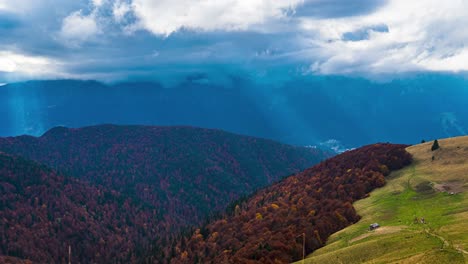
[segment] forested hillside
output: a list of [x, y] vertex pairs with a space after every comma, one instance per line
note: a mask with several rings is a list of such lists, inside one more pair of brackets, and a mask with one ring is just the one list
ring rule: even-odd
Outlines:
[[389, 172], [403, 167], [411, 162], [411, 155], [405, 151], [405, 145], [377, 144], [357, 149], [327, 160], [317, 165], [258, 192], [245, 200], [233, 205], [230, 212], [220, 219], [213, 221], [169, 246], [164, 250], [154, 253], [162, 262], [179, 263], [289, 263], [302, 257], [303, 236], [305, 236], [305, 252], [309, 253], [323, 245], [331, 234], [359, 220], [352, 203], [364, 197], [375, 188], [383, 186], [386, 182], [385, 177]]
[[39, 263], [64, 263], [68, 258], [68, 246], [72, 247], [72, 263], [126, 263], [137, 260], [143, 252], [135, 249], [146, 249], [157, 232], [153, 223], [152, 208], [142, 206], [117, 192], [102, 187], [92, 186], [79, 180], [63, 176], [48, 168], [35, 162], [29, 161], [22, 158], [0, 153], [0, 255], [13, 256], [32, 260]]
[[[8, 169], [4, 174], [13, 177], [5, 192], [13, 200], [20, 197], [21, 204], [17, 206], [9, 204], [8, 219], [1, 227], [9, 235], [2, 244], [9, 255], [44, 260], [56, 260], [63, 255], [62, 251], [65, 244], [71, 243], [75, 251], [74, 257], [83, 262], [95, 261], [100, 262], [117, 261], [121, 259], [125, 262], [139, 259], [152, 246], [159, 247], [175, 236], [180, 231], [193, 225], [201, 224], [207, 217], [225, 209], [230, 203], [261, 188], [317, 163], [325, 157], [325, 153], [313, 148], [296, 147], [258, 138], [237, 135], [217, 130], [182, 127], [156, 127], [103, 125], [78, 129], [54, 128], [39, 138], [27, 136], [0, 139], [0, 151], [21, 156], [47, 166], [65, 176], [55, 177], [55, 172], [34, 171], [29, 173], [35, 166]], [[26, 192], [28, 186], [35, 183], [41, 178], [39, 194]], [[48, 251], [42, 249], [43, 243], [41, 235], [55, 238], [50, 244], [60, 246], [47, 246]], [[46, 214], [38, 218], [24, 217], [30, 211]], [[97, 213], [88, 219], [83, 208], [92, 209]], [[21, 232], [12, 231], [11, 226], [21, 227]], [[70, 229], [60, 230], [60, 222]], [[43, 225], [46, 233], [36, 231]], [[78, 237], [67, 236], [73, 231]], [[23, 231], [35, 235], [21, 235]], [[11, 248], [20, 248], [24, 251], [16, 251]], [[13, 238], [11, 234], [18, 234], [18, 238]], [[11, 166], [5, 161], [3, 166]], [[101, 242], [102, 248], [95, 245]], [[19, 238], [18, 247], [14, 246]]]

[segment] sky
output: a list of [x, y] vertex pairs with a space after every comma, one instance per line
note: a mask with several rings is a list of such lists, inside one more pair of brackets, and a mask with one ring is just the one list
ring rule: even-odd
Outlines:
[[93, 79], [110, 82], [119, 80], [163, 78], [198, 73], [248, 74], [257, 78], [266, 78], [280, 74], [285, 76], [310, 75], [350, 75], [363, 76], [396, 75], [415, 72], [442, 72], [465, 73], [468, 69], [468, 1], [463, 0], [268, 0], [42, 0], [0, 0], [0, 83], [34, 79]]

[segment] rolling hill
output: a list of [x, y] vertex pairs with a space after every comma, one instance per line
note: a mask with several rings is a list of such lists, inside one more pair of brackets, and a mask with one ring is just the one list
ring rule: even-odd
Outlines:
[[[162, 244], [183, 229], [200, 223], [212, 214], [222, 210], [233, 201], [316, 163], [325, 157], [325, 153], [313, 148], [296, 147], [258, 138], [237, 135], [217, 130], [186, 127], [159, 127], [102, 125], [77, 129], [59, 127], [52, 129], [40, 137], [23, 136], [0, 139], [0, 151], [36, 162], [38, 166], [46, 166], [55, 171], [50, 173], [61, 175], [58, 179], [46, 176], [39, 172], [28, 175], [29, 167], [6, 171], [2, 178], [12, 175], [12, 183], [8, 183], [9, 199], [19, 199], [24, 205], [19, 208], [27, 208], [20, 212], [16, 206], [10, 204], [9, 219], [0, 226], [7, 234], [10, 227], [18, 225], [25, 232], [32, 232], [37, 224], [46, 223], [48, 235], [43, 236], [57, 239], [50, 245], [71, 243], [80, 256], [87, 256], [77, 260], [84, 262], [136, 261], [152, 246]], [[14, 251], [9, 249], [15, 243], [9, 235], [2, 243], [2, 254], [44, 260], [55, 260], [62, 255], [57, 252], [46, 253], [40, 246], [46, 244], [37, 236], [28, 236], [18, 245], [25, 245], [32, 252]], [[23, 193], [28, 187], [28, 181], [42, 180], [40, 193], [45, 196], [44, 200], [53, 201], [60, 215], [68, 212], [70, 217], [54, 216], [56, 211], [45, 205], [48, 212], [47, 218], [34, 218], [23, 224], [25, 212], [42, 210], [43, 202], [34, 202], [37, 194]], [[59, 236], [63, 233], [52, 224], [58, 218], [81, 222], [78, 230], [75, 225], [69, 228], [82, 231], [77, 233], [70, 232], [79, 237]], [[102, 219], [103, 228], [91, 234], [86, 233], [102, 218], [83, 218], [82, 207], [99, 206], [97, 215], [106, 214], [107, 219]], [[112, 243], [123, 239], [126, 244], [117, 250], [123, 252], [121, 259]], [[96, 241], [103, 244], [107, 251], [96, 256]], [[124, 233], [117, 239], [112, 238], [110, 230], [119, 230]], [[76, 182], [77, 187], [68, 189], [63, 181]], [[62, 194], [79, 190], [80, 195]], [[127, 225], [133, 226], [137, 233], [131, 233], [133, 229], [126, 229]], [[79, 208], [75, 215], [70, 208]], [[60, 182], [62, 184], [53, 184], [46, 181]], [[9, 164], [5, 161], [2, 165], [8, 168]], [[130, 208], [127, 212], [122, 212], [123, 208]], [[51, 246], [51, 250], [62, 250]], [[36, 255], [43, 251], [45, 255]]]
[[350, 225], [357, 222], [360, 218], [352, 205], [353, 202], [367, 196], [370, 191], [385, 184], [385, 177], [390, 171], [399, 169], [411, 162], [411, 155], [405, 151], [405, 145], [375, 144], [344, 153], [323, 162], [298, 174], [289, 177], [231, 205], [230, 210], [220, 218], [215, 219], [162, 250], [153, 251], [158, 262], [165, 263], [289, 263], [302, 258], [303, 242], [305, 252], [311, 252], [324, 245], [329, 235]]
[[[411, 165], [390, 175], [385, 186], [372, 192], [369, 198], [357, 201], [354, 205], [358, 214], [363, 217], [359, 222], [344, 229], [331, 236], [326, 246], [316, 251], [306, 259], [304, 263], [468, 263], [468, 181], [468, 136], [439, 140], [440, 148], [431, 152], [431, 142], [409, 147], [407, 151], [412, 154], [414, 161]], [[375, 222], [382, 226], [374, 231], [368, 231], [369, 225]]]

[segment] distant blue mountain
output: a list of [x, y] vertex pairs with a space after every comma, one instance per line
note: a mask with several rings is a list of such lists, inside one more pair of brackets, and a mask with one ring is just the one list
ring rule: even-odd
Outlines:
[[0, 136], [10, 136], [23, 134], [38, 135], [55, 126], [79, 127], [104, 123], [158, 125], [187, 125], [210, 128], [217, 128], [243, 134], [269, 138], [296, 145], [315, 145], [328, 141], [336, 145], [336, 140], [343, 143], [345, 148], [376, 142], [418, 143], [422, 140], [466, 134], [468, 121], [468, 80], [459, 76], [435, 74], [418, 75], [381, 83], [363, 79], [332, 76], [304, 77], [280, 84], [263, 84], [236, 76], [229, 76], [230, 83], [217, 84], [210, 81], [211, 77], [201, 74], [188, 77], [172, 87], [164, 87], [157, 83], [134, 82], [109, 85], [93, 81], [60, 80], [56, 81], [33, 81], [9, 84], [0, 87]]

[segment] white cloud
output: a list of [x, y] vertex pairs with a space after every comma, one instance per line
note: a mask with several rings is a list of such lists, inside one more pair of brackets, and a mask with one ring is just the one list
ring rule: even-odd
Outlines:
[[140, 27], [147, 29], [153, 33], [159, 35], [168, 35], [182, 28], [187, 28], [204, 31], [221, 30], [229, 31], [236, 30], [245, 30], [252, 26], [263, 24], [272, 19], [277, 19], [285, 17], [286, 10], [293, 8], [305, 1], [303, 0], [226, 0], [222, 1], [218, 0], [202, 0], [198, 1], [188, 0], [160, 0], [156, 1], [150, 0], [133, 0], [132, 6], [135, 14], [140, 19]]
[[38, 56], [31, 56], [17, 53], [9, 51], [0, 51], [0, 72], [5, 72], [11, 75], [33, 77], [40, 77], [44, 75], [57, 75], [60, 71], [60, 63], [52, 59], [44, 57]]
[[103, 5], [105, 0], [92, 0], [92, 2], [95, 7], [99, 7]]
[[[400, 0], [393, 0], [376, 12], [363, 16], [333, 19], [303, 19], [301, 24], [303, 32], [313, 32], [317, 35], [311, 35], [303, 44], [303, 48], [311, 48], [310, 57], [318, 60], [312, 65], [312, 70], [323, 74], [350, 73], [362, 72], [367, 73], [393, 73], [420, 70], [439, 71], [468, 71], [468, 32], [464, 29], [468, 22], [468, 1], [454, 0], [448, 4], [444, 4], [436, 0], [414, 1]], [[357, 41], [347, 41], [342, 38], [344, 33], [351, 32], [377, 24], [383, 24], [388, 26], [389, 32], [370, 32], [368, 39]]]
[[113, 16], [116, 21], [120, 23], [121, 22], [123, 21], [125, 17], [132, 9], [130, 4], [126, 2], [120, 1], [116, 1], [113, 6], [112, 9]]
[[[116, 61], [124, 60], [135, 69], [141, 66], [151, 72], [166, 62], [200, 64], [214, 62], [236, 67], [250, 67], [260, 75], [273, 64], [298, 69], [303, 73], [338, 74], [387, 74], [417, 71], [468, 71], [468, 30], [464, 29], [468, 22], [468, 0], [452, 0], [441, 2], [437, 0], [390, 0], [386, 1], [362, 0], [352, 0], [359, 5], [342, 3], [338, 0], [80, 0], [0, 0], [0, 12], [7, 14], [7, 27], [0, 29], [5, 35], [0, 40], [0, 49], [14, 46], [16, 51], [22, 54], [33, 54], [38, 51], [56, 57], [69, 58], [75, 54], [78, 58], [71, 67], [67, 67], [69, 74], [98, 74], [115, 71]], [[0, 58], [2, 72], [17, 72], [17, 65], [7, 58]], [[183, 37], [170, 35], [182, 29], [189, 29], [200, 34], [187, 34]], [[57, 41], [65, 45], [59, 49], [47, 50], [56, 46]], [[343, 15], [343, 7], [357, 11]], [[134, 34], [136, 30], [145, 30], [153, 34]], [[367, 11], [359, 12], [369, 5], [375, 6]], [[123, 76], [131, 70], [121, 70]], [[26, 56], [36, 58], [41, 56]]]
[[20, 0], [16, 1], [6, 0], [0, 0], [0, 10], [6, 11], [9, 12], [19, 12], [22, 10], [26, 9], [26, 7], [23, 7], [23, 4], [25, 4], [30, 0]]
[[[454, 0], [442, 5], [439, 0], [389, 0], [386, 5], [369, 14], [331, 18], [291, 17], [289, 11], [300, 7], [304, 0], [252, 0], [248, 1], [236, 0], [203, 0], [199, 1], [183, 0], [133, 0], [131, 9], [140, 22], [131, 29], [143, 28], [157, 35], [168, 35], [183, 28], [204, 31], [234, 31], [238, 30], [267, 31], [282, 21], [284, 25], [276, 30], [296, 32], [302, 42], [303, 52], [292, 51], [291, 54], [300, 54], [297, 59], [302, 60], [308, 58], [312, 63], [311, 71], [324, 74], [338, 74], [369, 73], [373, 74], [415, 71], [468, 71], [468, 32], [464, 29], [468, 22], [466, 11], [468, 7], [468, 1]], [[114, 5], [114, 17], [118, 21], [130, 11], [128, 5]], [[361, 40], [348, 41], [343, 38], [344, 33], [362, 31], [366, 32], [366, 37]], [[377, 25], [388, 27], [388, 33], [371, 30]], [[283, 27], [286, 22], [290, 27]]]
[[[0, 0], [0, 10], [3, 10], [12, 13], [22, 14], [27, 13], [36, 13], [38, 10], [43, 11], [43, 9], [51, 10], [49, 5], [54, 5], [54, 10], [60, 9], [61, 6], [65, 5], [66, 1], [48, 0]], [[47, 6], [49, 8], [43, 8]]]
[[78, 46], [82, 43], [92, 38], [99, 33], [99, 29], [95, 19], [94, 12], [89, 15], [83, 15], [81, 10], [72, 13], [64, 19], [61, 27], [60, 36], [65, 43], [70, 46]]

